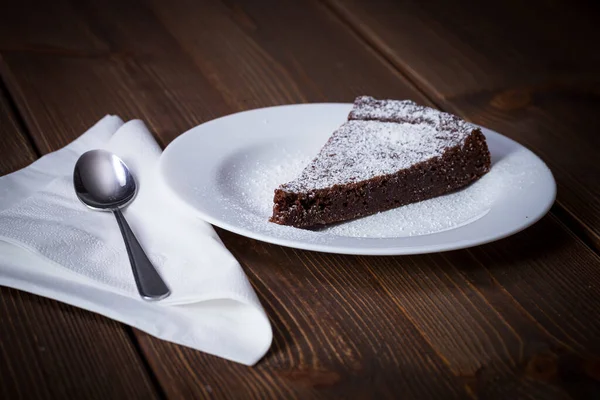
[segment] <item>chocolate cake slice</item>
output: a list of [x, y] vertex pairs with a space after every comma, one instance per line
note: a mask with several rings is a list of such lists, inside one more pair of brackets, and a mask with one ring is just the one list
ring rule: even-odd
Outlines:
[[482, 176], [490, 170], [490, 155], [485, 138], [480, 129], [456, 116], [418, 105], [411, 101], [379, 100], [365, 96], [357, 98], [346, 122], [334, 132], [317, 156], [302, 172], [298, 178], [275, 189], [273, 214], [270, 221], [280, 224], [298, 227], [312, 227], [357, 218], [448, 193], [464, 187]]

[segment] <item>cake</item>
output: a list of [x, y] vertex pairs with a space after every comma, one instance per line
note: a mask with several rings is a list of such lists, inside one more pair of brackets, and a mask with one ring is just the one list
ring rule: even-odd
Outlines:
[[304, 169], [296, 179], [281, 185], [275, 190], [273, 213], [270, 221], [279, 224], [300, 227], [313, 227], [357, 218], [446, 194], [461, 189], [480, 178], [490, 170], [490, 155], [484, 135], [479, 128], [453, 115], [419, 105], [411, 101], [377, 100], [371, 97], [361, 96], [356, 99], [346, 122], [334, 132], [317, 156]]

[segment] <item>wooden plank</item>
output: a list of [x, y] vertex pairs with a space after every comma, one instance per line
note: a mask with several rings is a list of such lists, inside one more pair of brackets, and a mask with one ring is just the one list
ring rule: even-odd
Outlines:
[[[227, 246], [241, 262], [271, 317], [275, 333], [275, 344], [265, 359], [252, 369], [138, 334], [141, 345], [166, 392], [174, 397], [302, 398], [320, 396], [353, 397], [381, 395], [388, 397], [464, 397], [470, 394], [511, 397], [526, 390], [544, 397], [570, 394], [574, 377], [584, 382], [585, 374], [543, 380], [531, 375], [537, 360], [554, 359], [589, 361], [585, 350], [595, 356], [596, 327], [575, 309], [568, 315], [592, 327], [575, 335], [568, 329], [564, 335], [556, 327], [566, 311], [557, 307], [551, 296], [563, 288], [552, 275], [577, 283], [578, 265], [585, 265], [583, 278], [590, 282], [598, 281], [597, 257], [551, 217], [540, 222], [539, 231], [527, 230], [514, 239], [524, 243], [556, 239], [553, 257], [541, 257], [541, 251], [510, 256], [511, 248], [491, 245], [482, 253], [468, 251], [416, 257], [362, 257], [336, 256], [286, 249], [219, 231]], [[20, 108], [27, 110], [26, 118], [37, 143], [44, 144], [44, 132], [64, 132], [50, 147], [67, 142], [106, 111], [145, 118], [166, 144], [181, 130], [218, 115], [256, 106], [306, 100], [350, 100], [357, 94], [367, 93], [379, 96], [410, 97], [415, 92], [318, 3], [250, 2], [227, 5], [206, 2], [166, 5], [157, 2], [149, 9], [142, 4], [110, 7], [79, 6], [78, 11], [111, 51], [111, 57], [83, 56], [79, 53], [56, 55], [11, 52], [6, 57]], [[572, 299], [598, 308], [598, 288], [576, 293]], [[324, 71], [313, 66], [318, 55]], [[151, 43], [137, 44], [145, 37], [152, 37]], [[339, 64], [344, 73], [331, 72]], [[496, 259], [505, 260], [490, 270]], [[305, 49], [307, 40], [316, 48]], [[519, 276], [521, 268], [531, 272]]]
[[[238, 258], [245, 261], [259, 293], [266, 293], [268, 314], [277, 316], [277, 302], [284, 302], [287, 296], [298, 299], [297, 314], [317, 309], [321, 323], [340, 325], [348, 318], [357, 318], [350, 327], [370, 326], [376, 331], [380, 323], [372, 318], [368, 304], [377, 300], [372, 291], [385, 292], [431, 346], [434, 352], [441, 357], [468, 392], [485, 398], [497, 393], [498, 398], [518, 398], [523, 393], [530, 393], [532, 398], [547, 398], [561, 394], [581, 398], [600, 389], [600, 383], [592, 372], [585, 370], [584, 365], [600, 365], [600, 325], [592, 310], [598, 305], [600, 289], [598, 284], [600, 260], [558, 223], [554, 217], [547, 217], [531, 229], [499, 243], [479, 247], [472, 250], [422, 256], [388, 257], [361, 257], [328, 255], [311, 252], [290, 250], [264, 244], [229, 233], [219, 231], [226, 244]], [[539, 379], [530, 368], [549, 359], [548, 364], [543, 367], [558, 370], [550, 379]], [[281, 278], [265, 280], [265, 270], [308, 286], [305, 290], [287, 288]], [[545, 232], [553, 232], [552, 251], [546, 250]], [[391, 341], [387, 350], [408, 357]], [[290, 252], [299, 258], [287, 257], [282, 263], [279, 251]], [[368, 330], [364, 335], [378, 344], [381, 339]], [[332, 289], [335, 293], [331, 299], [323, 288]], [[552, 260], [562, 260], [560, 271]], [[335, 315], [340, 309], [347, 310], [347, 315]], [[312, 289], [316, 294], [308, 298], [305, 293]], [[389, 353], [384, 349], [377, 353], [380, 357]], [[406, 370], [399, 368], [397, 373], [406, 374]], [[393, 363], [385, 368], [395, 368]], [[572, 374], [565, 373], [571, 368]]]
[[592, 5], [579, 2], [510, 1], [498, 3], [489, 8], [487, 3], [396, 2], [389, 0], [327, 0], [328, 4], [366, 40], [381, 52], [391, 63], [408, 76], [435, 102], [443, 108], [515, 139], [538, 153], [550, 166], [558, 182], [558, 203], [567, 211], [562, 213], [583, 226], [591, 244], [600, 250], [600, 166], [595, 161], [595, 150], [600, 144], [597, 132], [600, 127], [600, 118], [597, 113], [600, 88], [600, 54], [594, 45], [600, 40]]
[[563, 79], [569, 80], [577, 78], [582, 82], [597, 78], [597, 68], [600, 58], [593, 45], [598, 37], [592, 3], [556, 1], [550, 3], [538, 0], [523, 3], [517, 0], [510, 0], [488, 7], [485, 3], [457, 2], [453, 3], [408, 1], [396, 2], [389, 0], [323, 0], [353, 27], [362, 37], [414, 79], [426, 93], [435, 93], [438, 98], [451, 98], [482, 91], [497, 91], [512, 87]]
[[17, 120], [15, 116], [11, 111], [6, 96], [0, 86], [0, 132], [3, 132], [0, 136], [0, 176], [4, 175], [20, 168], [24, 167], [32, 162], [37, 158], [28, 140], [22, 133], [19, 128]]
[[50, 2], [41, 2], [34, 0], [3, 2], [11, 4], [2, 4], [2, 13], [0, 13], [0, 47], [4, 51], [36, 51], [50, 53], [77, 53], [106, 52], [107, 48], [88, 28], [76, 10], [70, 5], [68, 0], [58, 0]]
[[[122, 325], [88, 312], [50, 300], [0, 286], [0, 397], [6, 399], [85, 398], [94, 399], [117, 398], [156, 398], [158, 394], [126, 330]], [[37, 158], [27, 139], [22, 133], [2, 91], [0, 93], [0, 176], [33, 162]]]

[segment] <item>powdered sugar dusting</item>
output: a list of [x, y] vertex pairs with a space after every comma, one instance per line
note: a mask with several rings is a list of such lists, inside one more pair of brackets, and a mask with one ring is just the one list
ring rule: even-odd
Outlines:
[[335, 131], [316, 157], [302, 172], [298, 178], [280, 187], [287, 191], [302, 191], [320, 189], [335, 185], [363, 181], [377, 176], [390, 174], [442, 155], [449, 148], [461, 145], [475, 127], [454, 116], [426, 107], [419, 106], [410, 101], [376, 100], [369, 97], [359, 97], [356, 101], [348, 121]]
[[441, 116], [452, 117], [452, 115], [440, 112], [431, 108], [417, 105], [415, 102], [408, 100], [377, 100], [368, 96], [360, 96], [355, 101], [354, 106], [349, 115], [349, 120], [373, 120], [393, 122], [426, 122], [432, 124], [436, 124]]
[[[539, 179], [540, 169], [534, 166], [527, 150], [520, 149], [493, 161], [493, 166], [489, 173], [473, 184], [457, 192], [354, 220], [326, 227], [310, 233], [318, 236], [320, 241], [324, 242], [335, 237], [386, 238], [419, 236], [454, 229], [472, 222], [484, 216], [508, 191], [525, 190]], [[290, 145], [259, 153], [244, 161], [240, 160], [236, 167], [229, 172], [223, 185], [231, 188], [232, 192], [227, 194], [228, 198], [237, 202], [232, 202], [226, 212], [237, 214], [246, 227], [289, 239], [306, 239], [306, 231], [298, 228], [278, 225], [267, 221], [272, 212], [273, 188], [275, 184], [298, 173], [311, 156], [301, 151], [285, 151], [286, 147], [293, 149], [295, 145]]]
[[310, 160], [310, 156], [306, 155], [299, 151], [287, 151], [285, 147], [277, 150], [277, 153], [281, 155], [281, 159], [270, 159], [266, 158], [262, 160], [251, 162], [248, 166], [244, 168], [246, 172], [241, 175], [236, 171], [233, 177], [241, 191], [239, 199], [245, 209], [249, 209], [256, 214], [261, 215], [267, 215], [267, 219], [272, 213], [273, 206], [274, 188], [283, 180], [288, 180], [292, 177], [297, 175]]

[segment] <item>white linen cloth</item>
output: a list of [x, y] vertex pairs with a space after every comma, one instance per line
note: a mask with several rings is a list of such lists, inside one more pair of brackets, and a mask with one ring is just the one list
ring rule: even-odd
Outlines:
[[[0, 284], [51, 298], [98, 313], [135, 327], [156, 337], [248, 365], [254, 365], [267, 351], [272, 341], [272, 331], [268, 318], [239, 264], [224, 246], [210, 225], [195, 216], [192, 209], [177, 198], [160, 179], [157, 169], [161, 150], [142, 121], [136, 120], [125, 123], [117, 116], [107, 116], [66, 147], [43, 157], [26, 168], [0, 178]], [[123, 212], [145, 251], [173, 293], [161, 302], [145, 302], [138, 295], [125, 247], [113, 213], [88, 210], [75, 196], [72, 180], [73, 168], [79, 156], [86, 151], [99, 148], [106, 149], [120, 156], [132, 171], [139, 187], [137, 197]]]

